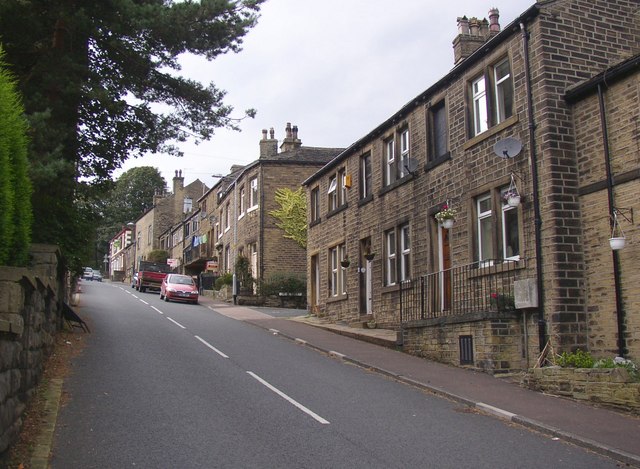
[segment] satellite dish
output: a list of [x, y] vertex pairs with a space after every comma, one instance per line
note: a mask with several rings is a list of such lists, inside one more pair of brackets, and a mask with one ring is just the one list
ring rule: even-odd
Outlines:
[[512, 137], [508, 137], [498, 141], [494, 146], [494, 152], [498, 157], [507, 159], [509, 158], [513, 158], [519, 154], [522, 149], [522, 145], [520, 141]]
[[412, 175], [416, 175], [414, 174], [418, 167], [418, 162], [416, 159], [412, 158], [408, 158], [404, 164], [405, 169]]

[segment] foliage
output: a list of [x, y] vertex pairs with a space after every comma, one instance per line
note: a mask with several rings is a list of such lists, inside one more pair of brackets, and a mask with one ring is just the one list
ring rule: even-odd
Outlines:
[[28, 175], [29, 166], [27, 156], [27, 124], [23, 116], [24, 110], [13, 79], [7, 71], [2, 48], [0, 48], [0, 265], [22, 266], [27, 264], [31, 235], [31, 224], [32, 220], [31, 197], [32, 188]]
[[632, 361], [621, 357], [616, 357], [614, 358], [607, 358], [601, 359], [595, 362], [593, 366], [595, 368], [625, 368], [628, 372], [631, 377], [636, 381], [640, 381], [640, 370], [636, 364]]
[[276, 296], [280, 293], [299, 294], [306, 296], [306, 278], [307, 277], [289, 273], [281, 273], [277, 274], [273, 274], [261, 282], [260, 287], [260, 294], [264, 296]]
[[490, 302], [491, 306], [495, 308], [499, 311], [511, 310], [515, 309], [515, 303], [514, 298], [512, 295], [501, 293], [494, 292], [490, 294]]
[[457, 214], [457, 210], [448, 206], [448, 204], [444, 204], [439, 212], [435, 214], [435, 217], [438, 222], [441, 222], [446, 219], [455, 219], [455, 218]]
[[240, 255], [236, 258], [235, 267], [236, 278], [242, 288], [251, 288], [253, 285], [253, 280], [250, 269], [250, 264], [249, 260], [246, 256]]
[[115, 182], [112, 189], [100, 204], [99, 209], [103, 216], [97, 230], [97, 242], [100, 247], [106, 247], [111, 238], [121, 230], [126, 225], [135, 221], [149, 209], [153, 206], [153, 198], [155, 193], [166, 191], [166, 182], [157, 168], [146, 166], [130, 169], [121, 175]]
[[161, 264], [165, 264], [167, 263], [168, 255], [169, 255], [167, 251], [165, 250], [158, 249], [156, 250], [152, 250], [147, 256], [147, 260], [154, 263]]
[[232, 285], [233, 281], [233, 274], [231, 273], [225, 273], [216, 279], [214, 289], [219, 290], [225, 286], [229, 286]]
[[592, 368], [594, 365], [594, 360], [590, 353], [579, 349], [574, 352], [564, 352], [557, 356], [556, 359], [555, 364], [562, 367], [571, 368]]
[[279, 221], [276, 225], [285, 232], [284, 237], [295, 240], [301, 247], [306, 248], [307, 240], [307, 225], [306, 202], [306, 197], [302, 187], [295, 191], [287, 188], [281, 188], [276, 190], [275, 195], [275, 201], [280, 205], [279, 209], [270, 211], [269, 214]]
[[[262, 0], [227, 1], [211, 0], [192, 1], [136, 0], [70, 2], [66, 0], [3, 0], [0, 4], [0, 29], [6, 52], [6, 60], [16, 78], [30, 126], [29, 155], [32, 182], [35, 226], [47, 228], [34, 231], [34, 241], [59, 244], [66, 256], [87, 256], [95, 249], [93, 237], [85, 230], [94, 228], [99, 216], [100, 198], [108, 188], [101, 184], [128, 158], [159, 152], [180, 155], [174, 143], [189, 139], [209, 140], [217, 127], [238, 128], [238, 119], [231, 116], [233, 109], [222, 101], [226, 93], [211, 84], [205, 85], [179, 76], [181, 54], [191, 54], [211, 60], [222, 54], [239, 51], [245, 34], [255, 25]], [[252, 117], [256, 112], [250, 109], [245, 115]]]

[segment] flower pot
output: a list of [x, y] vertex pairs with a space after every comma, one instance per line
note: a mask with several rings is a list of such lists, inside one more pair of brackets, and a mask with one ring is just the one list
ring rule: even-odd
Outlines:
[[375, 253], [367, 253], [369, 254], [365, 254], [365, 256], [364, 256], [367, 261], [372, 261], [374, 259], [375, 255]]
[[521, 196], [517, 195], [513, 195], [515, 196], [509, 196], [507, 200], [507, 204], [511, 207], [518, 207], [520, 204], [521, 200]]
[[348, 268], [350, 265], [350, 261], [348, 260], [344, 260], [340, 262], [342, 268]]
[[441, 220], [441, 224], [443, 228], [447, 229], [451, 229], [453, 227], [454, 223], [454, 219], [450, 218], [446, 219]]
[[609, 239], [611, 249], [614, 250], [619, 250], [625, 247], [626, 242], [626, 238], [624, 237], [613, 237]]

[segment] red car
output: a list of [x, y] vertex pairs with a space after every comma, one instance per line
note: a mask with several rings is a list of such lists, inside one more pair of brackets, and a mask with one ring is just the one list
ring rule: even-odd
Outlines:
[[171, 300], [189, 302], [196, 304], [198, 303], [198, 290], [197, 286], [192, 278], [186, 275], [176, 274], [168, 274], [162, 281], [160, 289], [160, 299], [163, 299], [168, 302]]

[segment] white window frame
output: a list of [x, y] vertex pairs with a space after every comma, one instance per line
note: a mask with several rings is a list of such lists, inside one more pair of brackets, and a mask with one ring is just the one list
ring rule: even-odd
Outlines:
[[489, 129], [486, 85], [486, 80], [484, 75], [482, 75], [472, 81], [472, 103], [473, 125], [473, 135], [475, 136], [484, 132]]
[[[493, 264], [493, 223], [492, 219], [493, 217], [493, 212], [491, 206], [491, 194], [486, 194], [476, 198], [477, 224], [478, 261], [479, 259], [480, 266], [488, 266]], [[483, 225], [488, 219], [491, 233], [487, 234], [490, 248], [492, 252], [488, 253], [483, 252], [484, 248], [483, 229]], [[483, 202], [488, 202], [488, 210], [482, 208]]]
[[[511, 82], [511, 68], [508, 56], [493, 67], [494, 81], [494, 89], [496, 113], [496, 124], [501, 123], [511, 115], [507, 116], [507, 110], [505, 106], [506, 93], [511, 93], [511, 100], [513, 100], [513, 95], [514, 91]], [[498, 70], [505, 62], [508, 67], [508, 73], [502, 77], [498, 79]]]
[[228, 203], [225, 206], [225, 232], [229, 231], [231, 227], [230, 221], [231, 213], [230, 206], [230, 202], [226, 202]]
[[408, 173], [407, 164], [408, 166], [409, 152], [409, 146], [410, 142], [409, 129], [407, 128], [402, 131], [400, 135], [400, 159], [399, 163], [400, 167], [398, 171], [401, 178], [405, 177]]
[[519, 231], [521, 222], [518, 208], [510, 206], [504, 199], [503, 195], [509, 187], [505, 187], [500, 192], [502, 203], [501, 223], [502, 249], [502, 255], [503, 259], [511, 261], [520, 261], [520, 245], [518, 245], [518, 254], [509, 256], [507, 252], [508, 244], [508, 233], [507, 235], [508, 223], [507, 218], [509, 214], [515, 214], [517, 223], [518, 237], [518, 244], [520, 242], [520, 235]]
[[247, 212], [254, 210], [258, 207], [258, 179], [257, 177], [250, 179], [250, 206]]
[[329, 251], [330, 272], [331, 278], [331, 282], [330, 297], [336, 297], [346, 294], [346, 269], [342, 268], [341, 263], [344, 260], [346, 252], [346, 246], [343, 244], [332, 247]]
[[386, 269], [385, 276], [385, 286], [391, 286], [397, 284], [397, 257], [396, 234], [396, 229], [391, 229], [385, 233], [385, 243], [386, 247], [385, 252], [385, 265]]
[[399, 274], [400, 276], [399, 280], [401, 281], [410, 280], [411, 277], [410, 272], [410, 246], [411, 248], [409, 224], [400, 227], [399, 239], [400, 245], [400, 270]]
[[392, 184], [395, 180], [395, 138], [390, 138], [384, 142], [385, 148], [385, 186]]
[[240, 189], [239, 202], [240, 207], [239, 208], [240, 214], [238, 218], [241, 219], [245, 214], [246, 209], [245, 204], [245, 200], [246, 196], [245, 192], [245, 188], [243, 185]]
[[337, 176], [333, 175], [330, 180], [328, 192], [327, 191], [328, 197], [328, 211], [332, 211], [338, 208], [338, 198], [337, 187], [338, 181]]

